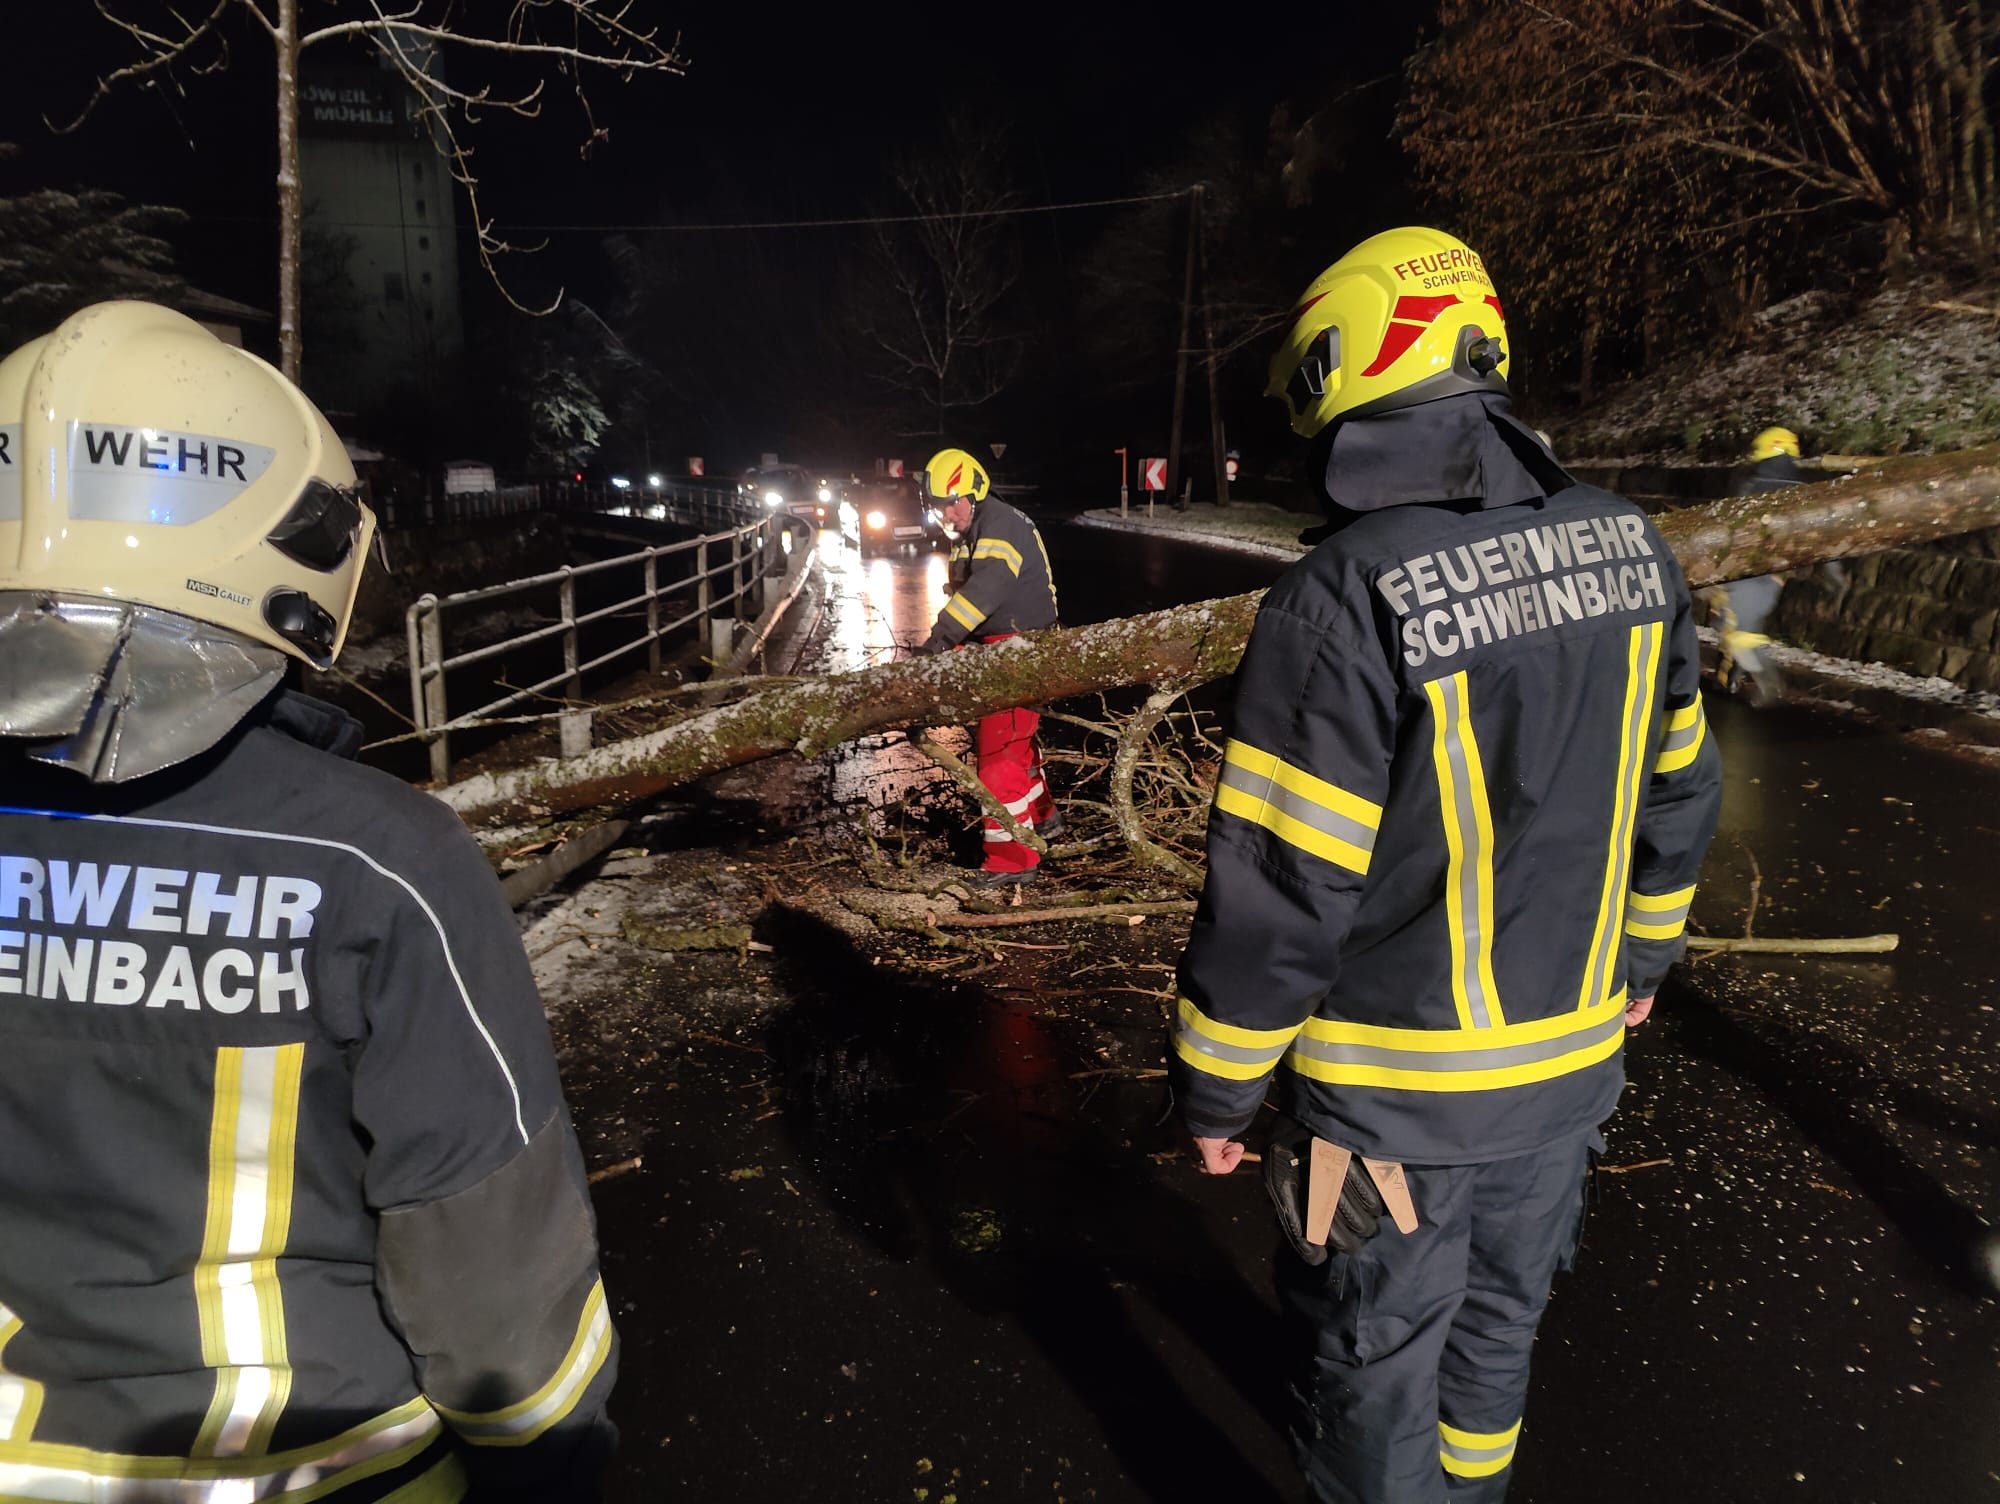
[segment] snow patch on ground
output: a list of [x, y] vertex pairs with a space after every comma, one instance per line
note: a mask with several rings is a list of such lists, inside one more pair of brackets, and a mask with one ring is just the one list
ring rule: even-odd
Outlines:
[[1658, 462], [1676, 457], [1737, 461], [1755, 432], [1773, 422], [1799, 430], [1807, 452], [1882, 454], [1948, 451], [2000, 438], [2000, 378], [1990, 357], [1996, 318], [1982, 311], [2000, 305], [2000, 288], [1925, 274], [1858, 299], [1825, 292], [1807, 293], [1761, 311], [1736, 349], [1719, 357], [1715, 351], [1694, 351], [1612, 391], [1581, 416], [1550, 415], [1544, 419], [1562, 454], [1623, 455], [1636, 462]]
[[1113, 508], [1096, 509], [1079, 514], [1075, 520], [1082, 524], [1179, 538], [1217, 548], [1286, 560], [1297, 559], [1308, 550], [1297, 541], [1299, 532], [1315, 523], [1314, 517], [1264, 503], [1232, 503], [1227, 509], [1197, 504], [1184, 513], [1166, 509], [1156, 510], [1150, 518], [1137, 510], [1123, 517]]
[[[1966, 689], [1943, 677], [1919, 677], [1878, 662], [1864, 662], [1830, 656], [1774, 642], [1760, 649], [1783, 669], [1814, 674], [1862, 689], [1885, 692], [1910, 701], [2000, 721], [2000, 695]], [[1698, 628], [1702, 640], [1712, 647], [1719, 642], [1713, 627]], [[1815, 701], [1836, 708], [1854, 708], [1818, 695]]]

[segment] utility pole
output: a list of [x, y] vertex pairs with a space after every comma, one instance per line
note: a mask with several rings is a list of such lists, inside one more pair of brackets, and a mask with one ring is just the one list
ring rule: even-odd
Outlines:
[[1189, 223], [1179, 335], [1176, 348], [1176, 371], [1169, 448], [1168, 496], [1179, 495], [1182, 470], [1182, 444], [1191, 313], [1196, 257], [1196, 245], [1201, 208], [1201, 185], [1196, 185], [1190, 192]]
[[[1206, 355], [1212, 454], [1218, 507], [1226, 507], [1230, 502], [1225, 450], [1224, 426], [1220, 404], [1218, 363], [1213, 330], [1209, 270], [1205, 233], [1205, 221], [1197, 209], [1195, 223], [1201, 263], [1202, 317]], [[1203, 189], [1198, 185], [1196, 189], [1198, 207]]]

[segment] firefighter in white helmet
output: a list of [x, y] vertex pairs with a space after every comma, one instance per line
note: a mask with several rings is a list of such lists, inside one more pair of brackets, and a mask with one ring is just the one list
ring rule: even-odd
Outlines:
[[312, 404], [277, 372], [174, 312], [131, 301], [90, 307], [0, 362], [0, 1116], [10, 1149], [0, 1166], [0, 1494], [11, 1500], [333, 1501], [591, 1498], [612, 1437], [603, 1409], [616, 1364], [580, 1156], [563, 1104], [545, 1019], [511, 918], [474, 843], [442, 804], [350, 760], [359, 728], [341, 712], [283, 689], [290, 663], [330, 664], [340, 650], [375, 526], [338, 438]]

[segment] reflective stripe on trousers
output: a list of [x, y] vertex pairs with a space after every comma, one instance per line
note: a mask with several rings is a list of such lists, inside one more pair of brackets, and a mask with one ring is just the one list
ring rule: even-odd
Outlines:
[[1315, 1269], [1285, 1249], [1279, 1255], [1280, 1303], [1312, 1347], [1294, 1433], [1312, 1504], [1499, 1504], [1504, 1495], [1527, 1404], [1531, 1347], [1554, 1273], [1572, 1254], [1580, 1231], [1588, 1156], [1596, 1135], [1577, 1135], [1531, 1154], [1475, 1166], [1405, 1167], [1420, 1226], [1408, 1236], [1386, 1226], [1354, 1256], [1337, 1255]]

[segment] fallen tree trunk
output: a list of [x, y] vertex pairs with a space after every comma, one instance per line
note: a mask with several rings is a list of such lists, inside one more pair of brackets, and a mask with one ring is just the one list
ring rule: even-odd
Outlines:
[[[636, 738], [605, 745], [577, 758], [475, 777], [436, 792], [466, 819], [533, 818], [622, 803], [743, 763], [787, 752], [810, 758], [872, 731], [967, 722], [1009, 706], [1038, 705], [1116, 687], [1211, 680], [1233, 671], [1247, 639], [1261, 591], [1088, 626], [1030, 634], [996, 646], [774, 686]], [[2000, 445], [1942, 457], [1893, 460], [1866, 474], [1672, 513], [1659, 522], [1693, 588], [2000, 525]]]

